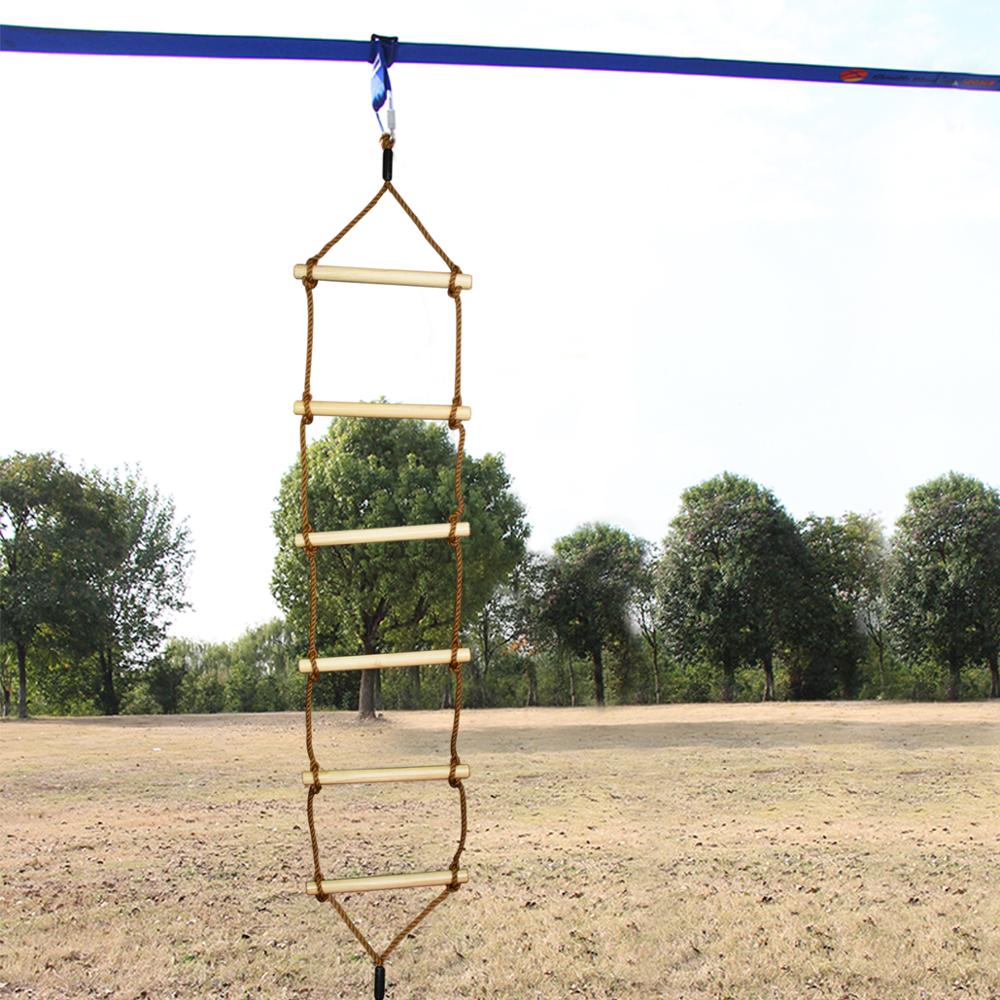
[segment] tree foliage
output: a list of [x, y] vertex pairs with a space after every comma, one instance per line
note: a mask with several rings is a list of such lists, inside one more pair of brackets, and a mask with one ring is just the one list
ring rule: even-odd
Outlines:
[[600, 706], [606, 702], [604, 666], [605, 652], [610, 645], [627, 641], [629, 610], [642, 567], [643, 543], [619, 528], [603, 523], [588, 523], [555, 542], [544, 593], [544, 617], [560, 644], [575, 655], [589, 658], [593, 672], [595, 699]]
[[[333, 419], [327, 433], [309, 446], [311, 520], [315, 531], [445, 522], [454, 507], [454, 447], [444, 428], [416, 421]], [[449, 645], [455, 580], [454, 557], [445, 543], [409, 542], [392, 544], [333, 547], [317, 551], [319, 583], [317, 646], [321, 655], [365, 653], [420, 648], [420, 644]], [[528, 529], [523, 506], [513, 492], [501, 456], [486, 455], [479, 459], [466, 456], [463, 472], [467, 519], [472, 523], [472, 535], [463, 545], [465, 569], [464, 618], [474, 619], [500, 581], [507, 578], [523, 554]], [[307, 559], [290, 542], [300, 527], [299, 494], [300, 473], [297, 462], [283, 478], [272, 524], [280, 544], [272, 579], [273, 594], [300, 635], [306, 631], [308, 608]], [[374, 671], [364, 671], [357, 705], [363, 717], [374, 713]]]
[[118, 714], [120, 698], [115, 684], [122, 673], [146, 663], [164, 642], [172, 615], [186, 607], [184, 592], [191, 551], [187, 524], [177, 522], [174, 502], [144, 482], [138, 473], [128, 471], [107, 476], [92, 472], [88, 486], [94, 508], [101, 513], [100, 544], [91, 545], [87, 562], [88, 586], [85, 599], [76, 616], [74, 644], [83, 655], [92, 655], [99, 665], [101, 680], [101, 703], [104, 714]]
[[27, 715], [28, 653], [33, 649], [38, 687], [61, 702], [87, 700], [84, 691], [96, 671], [99, 677], [101, 706], [106, 713], [117, 713], [119, 701], [116, 681], [125, 670], [145, 663], [164, 640], [170, 614], [183, 606], [184, 573], [190, 554], [186, 526], [176, 524], [173, 503], [132, 473], [108, 476], [70, 471], [62, 459], [50, 453], [18, 455], [0, 461], [0, 527], [3, 640], [15, 649], [19, 665], [19, 715]]
[[795, 524], [771, 492], [749, 480], [728, 472], [684, 491], [680, 510], [665, 540], [658, 591], [664, 629], [671, 651], [680, 659], [691, 663], [703, 658], [722, 670], [724, 700], [734, 699], [736, 670], [743, 663], [762, 665], [765, 673], [764, 698], [774, 698], [773, 660], [776, 650], [793, 632], [793, 618], [801, 590], [805, 560], [803, 544]]
[[664, 647], [662, 620], [656, 583], [658, 567], [662, 559], [662, 551], [659, 546], [643, 543], [641, 561], [631, 599], [631, 615], [639, 634], [646, 645], [649, 658], [649, 669], [654, 703], [659, 704], [661, 700], [661, 663]]
[[50, 650], [70, 636], [75, 614], [87, 585], [86, 571], [81, 564], [94, 528], [94, 511], [89, 503], [84, 477], [68, 469], [62, 459], [51, 453], [35, 454], [17, 453], [0, 461], [0, 619], [3, 624], [3, 640], [14, 648], [18, 671], [18, 716], [26, 719], [28, 712], [27, 677], [28, 652], [33, 647]]
[[896, 525], [889, 576], [889, 624], [897, 646], [911, 662], [926, 656], [945, 666], [948, 672], [948, 695], [954, 700], [960, 696], [963, 669], [971, 663], [996, 661], [1000, 599], [1000, 492], [975, 479], [952, 472], [912, 489], [905, 510]]
[[[915, 488], [890, 540], [873, 517], [811, 515], [796, 525], [770, 492], [750, 480], [726, 473], [688, 489], [660, 550], [611, 525], [588, 523], [556, 542], [552, 554], [526, 553], [527, 520], [499, 456], [466, 459], [465, 482], [472, 536], [465, 545], [464, 643], [473, 647], [465, 694], [469, 706], [691, 701], [725, 698], [950, 697], [1000, 695], [1000, 493], [972, 478], [952, 473]], [[0, 713], [33, 713], [282, 711], [301, 708], [305, 678], [296, 665], [308, 646], [307, 560], [291, 543], [299, 525], [297, 466], [283, 478], [273, 521], [281, 543], [271, 585], [287, 615], [248, 630], [230, 643], [166, 638], [171, 618], [181, 607], [191, 541], [171, 502], [134, 473], [74, 472], [54, 453], [0, 459]], [[446, 521], [453, 506], [453, 443], [444, 428], [424, 423], [341, 420], [310, 446], [312, 520], [316, 530]], [[450, 640], [455, 565], [447, 544], [406, 543], [319, 549], [319, 647], [321, 655], [446, 646]], [[361, 675], [326, 674], [316, 691], [316, 707], [431, 708], [450, 704], [453, 690], [449, 673], [430, 667]]]
[[499, 583], [472, 622], [469, 631], [473, 655], [465, 702], [471, 707], [524, 703], [537, 704], [537, 677], [533, 670], [535, 659], [546, 645], [550, 634], [540, 626], [538, 614], [546, 564], [540, 555], [530, 552], [525, 554], [507, 579]]
[[791, 696], [801, 698], [854, 697], [858, 690], [860, 665], [865, 655], [870, 635], [880, 633], [883, 567], [885, 548], [880, 526], [874, 518], [849, 513], [842, 519], [813, 516], [807, 517], [800, 527], [806, 557], [804, 581], [789, 643]]

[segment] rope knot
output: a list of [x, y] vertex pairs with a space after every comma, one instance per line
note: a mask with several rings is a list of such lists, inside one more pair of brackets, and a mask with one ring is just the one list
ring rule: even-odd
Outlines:
[[449, 533], [447, 537], [447, 544], [453, 549], [460, 545], [460, 541], [457, 535], [457, 527], [459, 516], [459, 511], [454, 511], [449, 517]]
[[448, 296], [456, 300], [460, 296], [461, 292], [456, 283], [458, 276], [462, 273], [459, 265], [452, 265], [448, 286]]
[[457, 418], [457, 410], [462, 404], [462, 400], [461, 395], [455, 395], [453, 399], [448, 420], [449, 429], [456, 430], [460, 428], [460, 422]]
[[306, 267], [306, 275], [302, 280], [307, 289], [312, 290], [316, 288], [318, 284], [318, 280], [313, 277], [313, 270], [318, 262], [318, 257], [312, 257], [307, 260]]
[[380, 145], [383, 150], [390, 150], [394, 148], [395, 143], [395, 139], [390, 133], [386, 132], [380, 136]]
[[307, 392], [303, 394], [303, 406], [304, 410], [303, 421], [307, 426], [313, 422], [313, 414], [311, 408], [312, 394]]

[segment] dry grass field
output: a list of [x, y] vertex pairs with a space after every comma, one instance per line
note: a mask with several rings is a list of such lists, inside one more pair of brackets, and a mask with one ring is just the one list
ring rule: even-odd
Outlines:
[[[677, 1000], [1000, 998], [1000, 704], [916, 705], [861, 703], [471, 711], [463, 716], [462, 754], [470, 766], [470, 884], [444, 903], [388, 963], [389, 998], [663, 998]], [[310, 870], [301, 773], [305, 758], [299, 715], [49, 720], [0, 724], [0, 997], [75, 998], [371, 997], [371, 966], [331, 910], [301, 893]], [[326, 875], [446, 867], [458, 826], [455, 796], [444, 782], [326, 788], [317, 800]], [[363, 727], [344, 713], [317, 716], [318, 757], [324, 767], [445, 760], [449, 714], [406, 713]], [[351, 897], [348, 906], [381, 944], [435, 889]]]

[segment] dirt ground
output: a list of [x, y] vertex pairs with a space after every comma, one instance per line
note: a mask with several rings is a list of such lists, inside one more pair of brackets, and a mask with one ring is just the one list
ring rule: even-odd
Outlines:
[[[664, 998], [668, 1000], [894, 1000], [1000, 998], [1000, 705], [854, 703], [471, 711], [464, 714], [460, 752], [470, 767], [469, 885], [445, 902], [388, 961], [389, 998]], [[67, 998], [371, 997], [371, 964], [331, 910], [302, 893], [311, 869], [300, 772], [306, 764], [300, 715], [33, 720], [0, 724], [0, 997]], [[444, 782], [325, 788], [317, 802], [325, 876], [446, 868], [458, 830], [457, 798]], [[323, 768], [446, 761], [449, 713], [405, 713], [362, 727], [344, 712], [317, 716], [317, 752]], [[351, 896], [347, 908], [381, 947], [436, 889]]]

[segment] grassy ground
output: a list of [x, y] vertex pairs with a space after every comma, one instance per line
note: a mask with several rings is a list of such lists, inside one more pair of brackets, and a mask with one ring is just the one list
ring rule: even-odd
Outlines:
[[[469, 885], [444, 903], [388, 962], [391, 998], [663, 998], [677, 1000], [1000, 998], [1000, 706], [862, 703], [482, 711], [463, 715], [462, 755], [470, 765]], [[331, 910], [300, 892], [310, 868], [300, 772], [305, 759], [299, 715], [11, 721], [0, 726], [0, 998], [371, 997], [371, 966]], [[446, 867], [458, 826], [454, 792], [435, 784], [326, 788], [317, 801], [326, 875]], [[448, 713], [412, 713], [362, 727], [344, 713], [317, 716], [317, 748], [322, 767], [445, 761]], [[381, 944], [435, 889], [351, 897], [347, 907]]]

